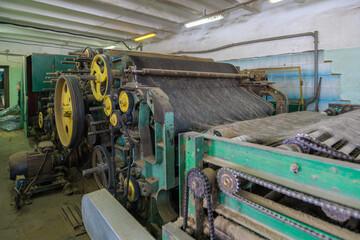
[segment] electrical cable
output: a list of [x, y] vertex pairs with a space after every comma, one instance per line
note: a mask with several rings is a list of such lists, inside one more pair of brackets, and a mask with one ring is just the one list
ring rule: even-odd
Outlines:
[[32, 185], [37, 179], [44, 166], [47, 159], [48, 151], [50, 150], [45, 150], [45, 154], [44, 159], [40, 167], [37, 172], [36, 176], [35, 177], [32, 181], [27, 187], [23, 193], [25, 193], [29, 190]]

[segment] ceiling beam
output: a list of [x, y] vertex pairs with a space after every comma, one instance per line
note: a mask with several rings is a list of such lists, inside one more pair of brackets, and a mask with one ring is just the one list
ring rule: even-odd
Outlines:
[[131, 39], [135, 35], [129, 33], [118, 31], [104, 27], [93, 26], [82, 23], [75, 22], [71, 21], [58, 19], [56, 18], [46, 17], [31, 13], [18, 11], [14, 10], [5, 9], [0, 6], [0, 19], [9, 23], [13, 23], [16, 21], [24, 22], [29, 26], [35, 25], [39, 24], [45, 26], [49, 29], [53, 29], [60, 28], [64, 30], [67, 30], [75, 32], [79, 31], [80, 32], [91, 33], [98, 36], [102, 37], [113, 38], [117, 40], [126, 40]]
[[87, 0], [78, 0], [74, 1], [62, 0], [35, 0], [33, 1], [61, 8], [89, 14], [109, 19], [114, 19], [126, 22], [144, 26], [155, 29], [164, 29], [171, 32], [173, 28], [177, 26], [177, 23], [172, 21], [168, 19], [163, 19], [157, 16], [131, 11], [120, 6], [114, 6], [114, 5]]
[[51, 6], [44, 4], [30, 1], [10, 0], [0, 0], [0, 6], [5, 9], [21, 11], [24, 12], [28, 12], [42, 16], [56, 18], [60, 20], [66, 20], [74, 22], [83, 23], [92, 26], [104, 27], [118, 31], [125, 32], [134, 35], [141, 35], [153, 31], [153, 29], [148, 27], [143, 26], [107, 18], [100, 17], [96, 15], [92, 15], [87, 13], [83, 13]]
[[155, 16], [162, 19], [177, 23], [181, 23], [191, 18], [197, 17], [197, 15], [186, 11], [180, 11], [179, 8], [171, 6], [160, 1], [138, 0], [98, 0], [99, 2], [110, 5], [116, 7], [120, 7], [128, 10], [129, 11], [146, 14], [146, 15]]

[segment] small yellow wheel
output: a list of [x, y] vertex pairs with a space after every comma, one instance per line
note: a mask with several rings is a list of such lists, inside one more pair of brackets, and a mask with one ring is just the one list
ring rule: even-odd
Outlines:
[[116, 111], [113, 111], [111, 115], [110, 120], [111, 125], [115, 127], [119, 127], [121, 124], [120, 117], [121, 119], [121, 112], [118, 110], [114, 110]]
[[104, 108], [104, 112], [106, 116], [110, 116], [111, 114], [111, 113], [115, 107], [114, 103], [111, 96], [110, 95], [106, 95], [104, 98], [103, 102]]
[[128, 188], [127, 187], [127, 183], [129, 182], [128, 193], [127, 197], [128, 197], [129, 202], [135, 202], [139, 199], [140, 195], [140, 188], [138, 183], [134, 177], [132, 176], [130, 176], [130, 181], [128, 181], [127, 177], [124, 181], [124, 189]]
[[125, 90], [125, 91], [120, 92], [119, 99], [119, 106], [121, 111], [125, 113], [127, 113], [131, 112], [133, 107], [134, 107], [134, 100], [132, 95], [129, 91]]
[[40, 129], [43, 129], [44, 125], [44, 121], [43, 114], [44, 113], [40, 112], [38, 114], [38, 125]]
[[55, 90], [55, 98], [54, 107], [56, 126], [57, 131], [61, 144], [66, 148], [77, 147], [80, 143], [82, 139], [84, 131], [85, 115], [84, 106], [81, 89], [76, 77], [69, 75], [64, 76], [60, 76], [57, 82]]
[[90, 83], [93, 95], [97, 101], [102, 101], [104, 98], [109, 92], [109, 86], [111, 86], [112, 82], [112, 78], [110, 64], [106, 56], [102, 54], [100, 55], [96, 55], [93, 59], [91, 66], [90, 73], [91, 76], [95, 76], [96, 78], [95, 80], [91, 80]]

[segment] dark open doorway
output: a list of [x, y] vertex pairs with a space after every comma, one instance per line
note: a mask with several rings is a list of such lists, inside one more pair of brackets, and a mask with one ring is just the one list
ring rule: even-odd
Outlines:
[[6, 108], [9, 107], [10, 102], [9, 99], [9, 67], [7, 66], [0, 66], [0, 109]]

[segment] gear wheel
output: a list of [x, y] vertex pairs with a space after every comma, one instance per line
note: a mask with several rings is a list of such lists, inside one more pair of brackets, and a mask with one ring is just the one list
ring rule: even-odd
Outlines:
[[187, 222], [188, 218], [189, 198], [189, 189], [194, 195], [194, 199], [201, 199], [206, 198], [209, 226], [209, 231], [210, 239], [213, 240], [215, 239], [215, 233], [213, 213], [212, 207], [212, 203], [210, 193], [210, 183], [208, 177], [198, 168], [193, 168], [187, 171], [185, 178], [185, 186], [184, 209], [184, 213], [183, 224], [182, 229], [185, 231], [188, 226]]
[[229, 193], [234, 194], [239, 191], [240, 186], [240, 182], [235, 172], [230, 169], [226, 168], [222, 168], [218, 171], [217, 176], [217, 180], [219, 187], [221, 190]]
[[188, 181], [189, 187], [195, 198], [199, 199], [203, 199], [205, 196], [205, 192], [203, 176], [198, 173], [200, 172], [195, 171], [190, 173], [188, 177]]

